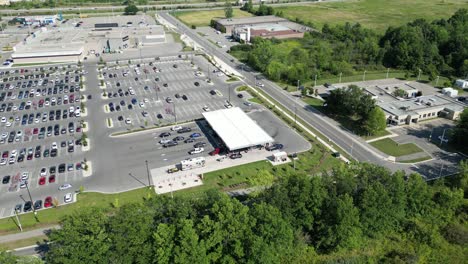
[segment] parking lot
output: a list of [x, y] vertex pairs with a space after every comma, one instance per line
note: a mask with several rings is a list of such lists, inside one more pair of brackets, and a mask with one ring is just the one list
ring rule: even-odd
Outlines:
[[[143, 64], [135, 64], [108, 68], [101, 71], [106, 85], [105, 91], [107, 95], [103, 109], [112, 120], [113, 130], [119, 130], [136, 127], [143, 127], [181, 122], [197, 119], [202, 117], [201, 113], [233, 106], [248, 107], [243, 100], [238, 97], [234, 90], [236, 85], [225, 83], [226, 76], [212, 67], [210, 68], [201, 58], [194, 58], [194, 66], [189, 59], [175, 58], [172, 60], [154, 61]], [[206, 80], [211, 79], [211, 84]]]
[[[82, 177], [81, 166], [84, 156], [81, 145], [82, 126], [81, 95], [80, 91], [81, 71], [77, 66], [36, 67], [2, 70], [0, 72], [0, 176], [2, 183], [0, 187], [0, 197], [2, 201], [10, 200], [16, 204], [25, 203], [23, 196], [29, 201], [28, 187], [34, 200], [43, 200], [48, 196], [55, 196], [60, 185], [79, 181]], [[13, 213], [13, 208], [0, 207], [0, 217], [8, 216]], [[18, 211], [27, 211], [32, 209], [27, 206]], [[58, 197], [59, 203], [63, 203], [63, 197]], [[42, 208], [37, 202], [36, 209]]]

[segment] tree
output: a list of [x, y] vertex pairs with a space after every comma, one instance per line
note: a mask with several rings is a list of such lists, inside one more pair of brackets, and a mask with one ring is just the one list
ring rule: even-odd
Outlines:
[[406, 97], [406, 93], [403, 89], [399, 88], [395, 90], [392, 94], [397, 97], [405, 98]]
[[468, 148], [468, 108], [465, 108], [461, 114], [460, 114], [459, 118], [456, 122], [456, 126], [454, 129], [452, 139], [451, 141], [453, 145], [461, 149], [466, 151]]
[[241, 10], [246, 11], [250, 13], [254, 12], [253, 11], [253, 5], [252, 0], [248, 0], [241, 9]]
[[104, 263], [108, 261], [108, 254], [111, 247], [109, 236], [105, 228], [107, 221], [107, 217], [100, 209], [91, 207], [86, 209], [82, 209], [80, 213], [76, 212], [70, 215], [65, 216], [61, 223], [61, 229], [54, 229], [48, 236], [50, 240], [55, 242], [49, 244], [49, 250], [46, 256], [47, 263], [74, 263], [78, 260], [83, 263]]
[[233, 17], [233, 10], [231, 2], [227, 0], [225, 3], [225, 7], [224, 9], [226, 19], [227, 17], [228, 19]]
[[366, 120], [364, 121], [365, 125], [365, 129], [368, 134], [373, 135], [374, 135], [386, 129], [387, 119], [386, 121], [385, 113], [378, 107], [374, 107], [370, 112]]
[[133, 4], [129, 3], [125, 8], [124, 11], [124, 15], [136, 15], [136, 14], [139, 10], [137, 6]]

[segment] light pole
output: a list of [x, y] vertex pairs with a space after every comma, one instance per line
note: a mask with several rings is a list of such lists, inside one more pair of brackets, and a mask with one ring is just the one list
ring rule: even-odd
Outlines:
[[146, 159], [145, 161], [147, 172], [148, 182], [148, 186], [150, 187], [152, 186], [151, 182], [150, 173], [148, 165], [148, 161]]
[[300, 85], [300, 80], [297, 80], [297, 91], [299, 91]]
[[176, 110], [176, 106], [174, 101], [173, 103], [173, 109], [175, 121], [175, 124], [177, 124]]
[[17, 219], [18, 225], [19, 226], [21, 233], [23, 230], [18, 214], [18, 212], [15, 208], [14, 212], [15, 210], [16, 221]]
[[37, 212], [34, 206], [32, 197], [29, 189], [28, 183], [29, 182], [25, 181], [25, 185], [28, 192], [29, 197], [30, 199], [31, 205], [33, 209], [33, 212], [36, 222], [39, 222], [39, 220], [37, 216]]
[[419, 73], [418, 74], [418, 82], [420, 79], [421, 73], [421, 69], [418, 69]]
[[435, 87], [436, 86], [437, 88], [439, 80], [440, 76], [437, 76], [436, 83]]
[[387, 68], [386, 79], [390, 78], [389, 77], [389, 68]]
[[317, 86], [317, 74], [315, 74], [314, 83], [314, 87]]
[[366, 69], [363, 74], [363, 81], [365, 81]]
[[342, 72], [340, 72], [339, 79], [339, 83], [341, 83], [342, 77]]
[[230, 103], [231, 97], [231, 84], [228, 84], [228, 100]]

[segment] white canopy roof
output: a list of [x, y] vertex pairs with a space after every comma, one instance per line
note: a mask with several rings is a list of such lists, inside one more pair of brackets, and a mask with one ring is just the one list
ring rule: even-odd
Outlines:
[[239, 108], [237, 106], [229, 109], [224, 109], [203, 113], [203, 115], [207, 121], [223, 141], [230, 150], [235, 150], [268, 143], [272, 143], [274, 140], [258, 125]]

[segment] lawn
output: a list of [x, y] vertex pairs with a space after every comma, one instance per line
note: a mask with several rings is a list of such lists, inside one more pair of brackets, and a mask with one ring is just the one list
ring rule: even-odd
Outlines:
[[362, 136], [363, 139], [368, 140], [374, 139], [385, 136], [392, 134], [386, 130], [385, 130], [377, 132], [375, 135], [369, 136]]
[[359, 23], [365, 27], [374, 29], [382, 33], [390, 26], [398, 26], [422, 17], [429, 20], [444, 18], [449, 18], [457, 9], [464, 8], [468, 8], [468, 2], [465, 0], [397, 0], [390, 1], [386, 0], [362, 0], [358, 1], [350, 1], [312, 4], [299, 6], [291, 6], [275, 7], [275, 11], [282, 11], [287, 18], [294, 20], [296, 17], [304, 21], [312, 22], [317, 28], [321, 28], [323, 24], [327, 23], [332, 24], [343, 24], [346, 22], [355, 23]]
[[423, 150], [416, 145], [412, 143], [403, 144], [399, 144], [391, 139], [390, 138], [386, 138], [384, 139], [372, 142], [370, 144], [379, 150], [389, 155], [396, 157], [422, 152]]
[[[210, 21], [213, 19], [224, 18], [225, 14], [223, 8], [218, 10], [214, 10], [194, 11], [184, 11], [176, 12], [175, 15], [176, 17], [188, 26], [194, 25], [198, 27], [203, 26], [210, 26]], [[234, 18], [247, 17], [254, 16], [247, 12], [237, 9], [233, 9]]]
[[[107, 211], [115, 208], [112, 204], [117, 202], [120, 206], [129, 203], [141, 201], [145, 197], [152, 195], [155, 195], [154, 191], [150, 191], [146, 188], [143, 188], [135, 190], [116, 194], [85, 193], [79, 194], [77, 202], [69, 205], [38, 211], [38, 215], [39, 223], [36, 222], [32, 213], [19, 215], [20, 220], [25, 231], [31, 229], [57, 224], [60, 218], [71, 213], [76, 210], [79, 210], [86, 207], [93, 206], [101, 208]], [[0, 220], [0, 235], [14, 232], [19, 230], [13, 218], [6, 218]]]
[[38, 245], [36, 244], [41, 243], [45, 240], [47, 240], [47, 236], [45, 235], [40, 235], [42, 236], [33, 237], [25, 239], [15, 241], [11, 241], [7, 243], [0, 243], [0, 249], [10, 250], [18, 248], [20, 248], [33, 245]]

